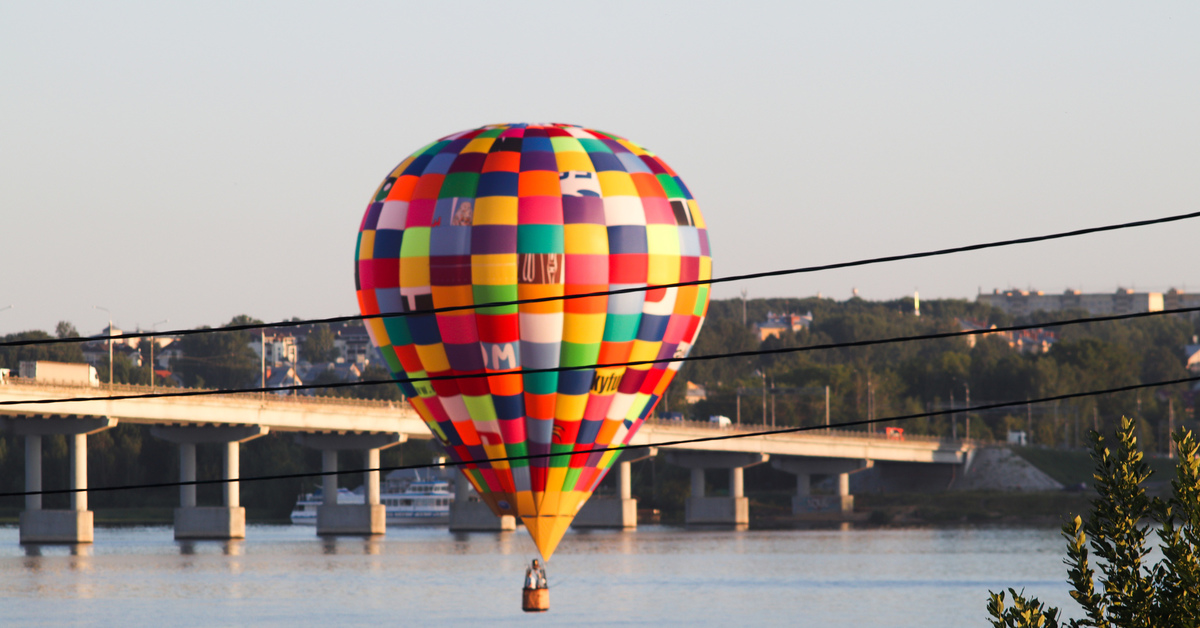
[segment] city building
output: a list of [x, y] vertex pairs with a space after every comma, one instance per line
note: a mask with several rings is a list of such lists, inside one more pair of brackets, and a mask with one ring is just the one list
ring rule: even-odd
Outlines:
[[358, 364], [361, 368], [370, 363], [372, 355], [372, 344], [365, 326], [358, 324], [354, 325], [344, 324], [335, 329], [335, 339], [334, 344], [342, 359], [348, 362]]
[[252, 339], [247, 343], [254, 351], [256, 355], [262, 359], [265, 352], [265, 361], [267, 365], [279, 366], [285, 363], [295, 364], [298, 359], [298, 339], [291, 334], [275, 333], [273, 334], [264, 334], [257, 338]]
[[761, 341], [765, 341], [769, 337], [779, 338], [785, 331], [798, 332], [811, 326], [814, 317], [811, 312], [801, 315], [792, 313], [784, 314], [777, 314], [773, 312], [768, 312], [766, 321], [753, 325]]
[[1184, 346], [1185, 362], [1185, 366], [1190, 373], [1195, 374], [1200, 373], [1200, 339], [1193, 335], [1192, 344], [1188, 344]]
[[[280, 388], [288, 386], [298, 386], [304, 383], [297, 374], [295, 368], [290, 365], [286, 365], [280, 367], [268, 368], [266, 373], [267, 377], [266, 384], [263, 384], [261, 376], [258, 382], [258, 387], [269, 388]], [[285, 395], [296, 394], [292, 391], [284, 390], [274, 393], [278, 395]]]
[[[1012, 332], [993, 332], [966, 336], [965, 341], [970, 348], [974, 348], [979, 338], [993, 336], [998, 337], [1012, 348], [1023, 354], [1038, 354], [1048, 352], [1053, 344], [1057, 341], [1057, 333], [1041, 329], [1032, 329]], [[978, 320], [967, 318], [955, 319], [961, 331], [978, 331], [997, 328], [995, 325], [988, 325]]]
[[[1189, 308], [1200, 308], [1200, 294], [1189, 294], [1171, 287], [1167, 292], [1163, 294], [1163, 309], [1170, 310]], [[1200, 316], [1200, 312], [1191, 312], [1186, 315], [1189, 319], [1194, 319]]]
[[1060, 294], [1047, 294], [1041, 291], [1019, 290], [994, 291], [990, 294], [978, 294], [977, 302], [995, 307], [1013, 316], [1023, 316], [1037, 311], [1054, 312], [1069, 310], [1084, 310], [1093, 315], [1126, 314], [1159, 311], [1164, 310], [1164, 294], [1155, 292], [1135, 292], [1129, 289], [1121, 288], [1112, 293], [1084, 294], [1077, 290], [1069, 289]]
[[686, 383], [686, 388], [685, 399], [688, 404], [692, 404], [697, 402], [707, 400], [707, 394], [704, 386], [688, 381]]
[[299, 372], [306, 383], [314, 383], [317, 378], [326, 373], [330, 374], [335, 381], [357, 381], [361, 379], [361, 371], [355, 362], [327, 362], [311, 364], [305, 368], [303, 362]]

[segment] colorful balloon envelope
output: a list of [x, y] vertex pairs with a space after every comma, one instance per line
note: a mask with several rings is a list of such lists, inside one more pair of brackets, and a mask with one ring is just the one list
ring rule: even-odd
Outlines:
[[[636, 144], [615, 135], [565, 124], [500, 124], [443, 137], [407, 157], [385, 178], [365, 212], [357, 242], [356, 288], [362, 314], [409, 314], [366, 320], [368, 331], [395, 378], [452, 377], [398, 385], [450, 456], [496, 515], [516, 515], [530, 532], [542, 556], [549, 559], [572, 520], [620, 454], [587, 450], [627, 444], [667, 389], [681, 363], [594, 368], [599, 364], [686, 357], [703, 323], [709, 299], [708, 286], [652, 287], [711, 278], [711, 259], [705, 223], [687, 186], [663, 160]], [[645, 291], [570, 299], [563, 296], [647, 287]], [[506, 462], [486, 460], [542, 454], [562, 455]], [[485, 305], [544, 297], [549, 300], [519, 305]], [[425, 313], [433, 308], [468, 306], [445, 313]], [[586, 367], [558, 372], [526, 372], [559, 367]]]

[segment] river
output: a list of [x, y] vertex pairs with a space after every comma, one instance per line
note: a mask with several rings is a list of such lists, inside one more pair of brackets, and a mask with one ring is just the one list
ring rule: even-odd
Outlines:
[[176, 542], [169, 527], [98, 527], [91, 546], [20, 546], [15, 526], [0, 527], [0, 625], [351, 626], [372, 624], [461, 626], [526, 625], [610, 626], [647, 624], [701, 626], [732, 625], [950, 627], [985, 626], [987, 590], [1015, 587], [1074, 612], [1064, 581], [1063, 542], [1053, 528], [983, 527], [769, 531], [697, 531], [648, 525], [631, 532], [571, 532], [550, 563], [551, 612], [528, 616], [519, 610], [524, 565], [536, 554], [525, 532], [495, 534], [450, 534], [443, 528], [389, 528], [386, 537], [318, 539], [312, 527], [249, 525], [244, 542]]

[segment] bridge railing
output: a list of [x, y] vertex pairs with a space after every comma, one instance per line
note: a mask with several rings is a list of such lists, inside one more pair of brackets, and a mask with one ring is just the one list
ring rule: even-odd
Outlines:
[[[8, 385], [35, 387], [49, 391], [59, 391], [66, 395], [78, 396], [80, 392], [86, 391], [94, 394], [89, 396], [103, 397], [108, 394], [143, 394], [173, 392], [202, 392], [216, 390], [204, 388], [183, 388], [161, 385], [156, 386], [128, 384], [103, 384], [96, 386], [56, 381], [50, 382], [30, 378], [10, 377], [6, 381]], [[378, 400], [344, 397], [302, 394], [294, 394], [289, 391], [269, 392], [215, 394], [210, 397], [241, 399], [259, 399], [265, 402], [274, 403], [342, 405], [381, 408], [401, 408], [408, 407], [404, 400]]]
[[[402, 409], [410, 408], [404, 400], [378, 400], [303, 394], [293, 394], [286, 391], [274, 392], [216, 394], [211, 396], [228, 399], [258, 399], [263, 403], [305, 405], [313, 404]], [[36, 387], [48, 391], [60, 391], [65, 396], [77, 396], [82, 390], [95, 393], [89, 396], [103, 397], [107, 394], [146, 394], [154, 392], [195, 391], [208, 391], [213, 389], [121, 384], [93, 386], [60, 382], [46, 382], [29, 378], [9, 377], [6, 381], [8, 385]], [[899, 437], [887, 435], [884, 431], [873, 432], [824, 428], [803, 432], [804, 436], [821, 436], [846, 438], [956, 443], [969, 443], [977, 445], [1004, 445], [1004, 442], [978, 439], [953, 439], [946, 437], [906, 433]], [[645, 421], [650, 425], [666, 427], [677, 427], [725, 432], [749, 433], [789, 427], [785, 425], [753, 424], [745, 423], [722, 427], [708, 421], [676, 420], [651, 417]]]
[[[793, 434], [808, 436], [846, 437], [859, 439], [864, 438], [883, 440], [959, 443], [986, 444], [1002, 444], [994, 441], [978, 439], [954, 439], [947, 437], [906, 433], [899, 436], [890, 436], [882, 431], [872, 433], [864, 431], [821, 428], [803, 432], [798, 432]], [[785, 425], [753, 424], [745, 423], [722, 427], [708, 421], [682, 420], [675, 420], [651, 417], [645, 420], [650, 425], [665, 427], [678, 427], [726, 432], [747, 433], [767, 431], [775, 429], [785, 429], [792, 426]]]

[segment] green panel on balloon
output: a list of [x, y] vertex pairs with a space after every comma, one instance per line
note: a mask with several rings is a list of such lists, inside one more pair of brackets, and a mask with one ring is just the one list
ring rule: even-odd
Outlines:
[[399, 258], [428, 258], [430, 247], [430, 227], [412, 227], [405, 230], [402, 244], [399, 253]]
[[585, 151], [578, 139], [570, 137], [552, 137], [550, 142], [555, 153], [570, 152], [585, 152]]
[[667, 174], [658, 174], [656, 177], [666, 194], [667, 198], [686, 198], [686, 196], [678, 185], [674, 177]]
[[[528, 455], [528, 449], [526, 443], [522, 442], [516, 443], [506, 443], [505, 446], [506, 452], [509, 457], [520, 457]], [[529, 460], [515, 460], [509, 462], [513, 466], [529, 466]]]
[[393, 374], [398, 373], [403, 371], [402, 365], [392, 349], [381, 349], [379, 352], [382, 356], [389, 369]]
[[573, 367], [578, 366], [590, 366], [595, 364], [599, 355], [600, 343], [594, 343], [582, 344], [578, 343], [564, 342], [561, 344], [560, 365]]
[[474, 197], [475, 195], [480, 174], [471, 172], [459, 172], [447, 175], [443, 182], [442, 186], [439, 193], [439, 198], [470, 197]]
[[557, 392], [558, 378], [558, 373], [552, 372], [545, 372], [541, 373], [525, 373], [523, 377], [525, 392], [533, 394], [549, 394]]
[[518, 253], [533, 253], [560, 254], [564, 253], [564, 226], [557, 225], [529, 224], [531, 225], [519, 225], [518, 230]]
[[473, 421], [477, 422], [486, 421], [496, 421], [495, 408], [490, 395], [478, 396], [463, 395], [462, 398]]
[[482, 487], [486, 488], [487, 484], [483, 477], [482, 473], [480, 469], [464, 469], [464, 472], [470, 474], [473, 479]]
[[582, 469], [573, 467], [568, 470], [564, 479], [563, 490], [574, 490], [576, 484], [581, 473]]
[[611, 342], [624, 342], [632, 340], [636, 337], [637, 330], [641, 319], [641, 315], [637, 314], [620, 315], [616, 314], [609, 314], [606, 320], [603, 338], [604, 341]]
[[588, 153], [600, 153], [598, 152], [610, 153], [614, 152], [601, 140], [586, 138], [581, 138], [580, 143]]
[[[518, 297], [517, 285], [507, 285], [503, 286], [474, 284], [471, 288], [475, 304], [515, 301]], [[508, 306], [480, 307], [475, 311], [479, 314], [489, 315], [508, 314], [515, 314], [518, 310], [516, 305], [506, 305]]]
[[439, 141], [432, 144], [422, 151], [421, 154], [426, 155], [435, 155], [448, 145], [450, 144], [450, 140], [442, 140], [444, 141]]
[[648, 403], [651, 396], [643, 392], [638, 392], [635, 396], [629, 411], [625, 418], [629, 420], [636, 420]]
[[413, 344], [407, 321], [401, 318], [395, 317], [382, 319], [384, 326], [392, 345], [398, 347]]
[[550, 458], [550, 466], [555, 467], [568, 467], [570, 462], [571, 456], [562, 454], [568, 454], [574, 451], [574, 445], [568, 444], [551, 444], [551, 454], [561, 454]]

